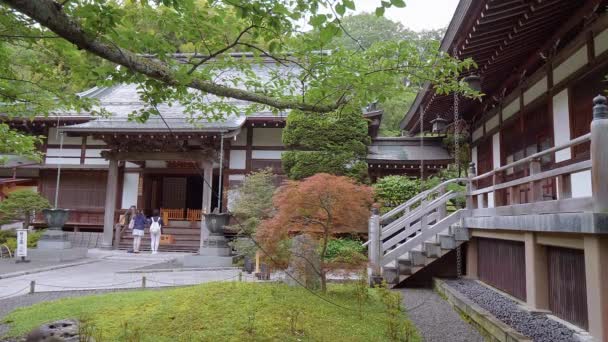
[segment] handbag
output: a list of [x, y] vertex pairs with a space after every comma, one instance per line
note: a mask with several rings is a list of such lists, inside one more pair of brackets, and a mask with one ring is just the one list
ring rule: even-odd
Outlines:
[[134, 227], [134, 220], [132, 217], [131, 219], [128, 226], [129, 229], [133, 229]]

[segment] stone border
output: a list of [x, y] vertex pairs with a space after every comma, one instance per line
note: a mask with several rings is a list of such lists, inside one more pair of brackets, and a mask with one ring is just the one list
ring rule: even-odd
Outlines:
[[[121, 274], [127, 274], [134, 273], [138, 274], [143, 273], [150, 273], [177, 272], [200, 271], [211, 271], [234, 270], [240, 270], [242, 267], [200, 267], [196, 268], [176, 268], [154, 269], [134, 269], [132, 270], [118, 271], [114, 273]], [[245, 273], [247, 272], [242, 271]]]
[[44, 267], [27, 270], [10, 273], [0, 274], [0, 279], [4, 279], [16, 277], [26, 275], [38, 273], [65, 268], [83, 265], [86, 264], [98, 262], [101, 260], [99, 259], [94, 259], [92, 260], [87, 260], [79, 262], [73, 263], [65, 263], [63, 264]]
[[461, 314], [485, 336], [492, 341], [509, 342], [534, 342], [529, 337], [525, 336], [498, 319], [489, 312], [481, 307], [459, 292], [448, 286], [445, 282], [437, 278], [433, 278], [434, 290], [440, 294], [443, 298], [447, 300], [454, 309]]

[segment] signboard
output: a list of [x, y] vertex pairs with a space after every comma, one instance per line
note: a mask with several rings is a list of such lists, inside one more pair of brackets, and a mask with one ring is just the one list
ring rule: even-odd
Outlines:
[[23, 229], [18, 229], [16, 230], [17, 234], [17, 244], [16, 257], [26, 257], [27, 255], [27, 230]]

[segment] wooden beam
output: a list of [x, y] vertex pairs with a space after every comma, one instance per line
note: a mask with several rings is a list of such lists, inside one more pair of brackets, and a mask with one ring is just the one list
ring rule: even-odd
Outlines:
[[210, 151], [202, 151], [194, 150], [196, 151], [180, 152], [116, 152], [106, 151], [102, 152], [102, 156], [107, 159], [112, 159], [128, 161], [162, 160], [182, 160], [193, 161], [214, 160], [218, 157]]

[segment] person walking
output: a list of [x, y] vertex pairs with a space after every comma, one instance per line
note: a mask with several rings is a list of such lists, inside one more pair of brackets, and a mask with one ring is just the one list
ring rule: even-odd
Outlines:
[[144, 231], [146, 226], [146, 218], [141, 209], [139, 209], [133, 219], [133, 229], [132, 233], [133, 239], [133, 253], [139, 253], [140, 243], [141, 245], [141, 240], [144, 235]]
[[155, 209], [152, 216], [150, 220], [150, 228], [151, 244], [151, 248], [152, 254], [157, 254], [160, 242], [160, 238], [162, 233], [162, 228], [163, 222], [161, 216], [160, 218], [159, 210]]

